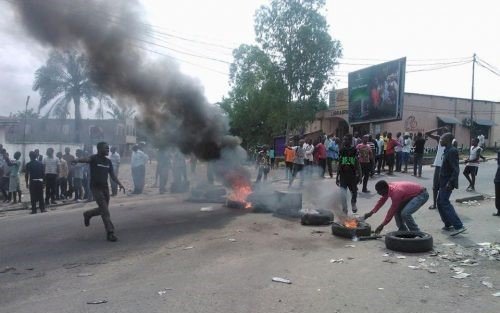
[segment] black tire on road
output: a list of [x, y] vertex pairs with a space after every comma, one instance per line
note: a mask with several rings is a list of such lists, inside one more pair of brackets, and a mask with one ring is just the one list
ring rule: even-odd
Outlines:
[[371, 228], [370, 224], [363, 222], [359, 222], [357, 228], [353, 229], [348, 228], [343, 225], [333, 222], [332, 225], [332, 233], [333, 235], [345, 238], [352, 238], [355, 234], [357, 237], [366, 236], [370, 236], [371, 234]]
[[429, 251], [433, 249], [433, 237], [429, 234], [424, 232], [416, 231], [394, 231], [386, 234], [385, 239], [386, 248], [394, 251], [414, 253], [425, 252]]
[[329, 225], [333, 222], [334, 218], [334, 216], [332, 212], [328, 210], [323, 210], [321, 209], [316, 211], [319, 213], [306, 213], [302, 215], [301, 220], [301, 224], [304, 225], [318, 226], [325, 225]]

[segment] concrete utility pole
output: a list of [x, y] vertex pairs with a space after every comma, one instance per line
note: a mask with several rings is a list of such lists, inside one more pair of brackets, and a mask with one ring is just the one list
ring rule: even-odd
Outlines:
[[472, 78], [471, 97], [471, 104], [470, 123], [470, 131], [469, 146], [471, 145], [471, 141], [474, 135], [474, 115], [473, 117], [474, 111], [474, 85], [475, 71], [476, 55], [474, 52], [473, 56], [472, 67]]

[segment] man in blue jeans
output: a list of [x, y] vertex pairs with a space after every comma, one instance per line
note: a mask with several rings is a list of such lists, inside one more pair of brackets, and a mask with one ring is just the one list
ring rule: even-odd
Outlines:
[[419, 184], [407, 181], [400, 181], [388, 183], [384, 180], [381, 180], [376, 183], [375, 188], [378, 194], [382, 196], [371, 211], [365, 214], [364, 217], [366, 219], [370, 217], [380, 209], [384, 205], [388, 198], [391, 198], [392, 203], [382, 224], [377, 227], [375, 232], [379, 234], [382, 230], [391, 220], [394, 216], [398, 229], [401, 231], [421, 231], [412, 216], [416, 211], [426, 203], [429, 198], [429, 195], [426, 189]]
[[438, 211], [444, 224], [443, 230], [448, 231], [452, 231], [451, 236], [455, 236], [467, 230], [463, 225], [463, 224], [450, 201], [450, 197], [453, 189], [458, 189], [459, 165], [459, 158], [458, 151], [452, 144], [454, 137], [451, 133], [446, 133], [440, 137], [440, 146], [445, 147], [439, 178], [439, 192], [437, 202]]

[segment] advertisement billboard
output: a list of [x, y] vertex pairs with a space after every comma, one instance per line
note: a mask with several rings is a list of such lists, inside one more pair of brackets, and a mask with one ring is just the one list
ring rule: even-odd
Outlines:
[[349, 73], [348, 78], [349, 108], [349, 124], [357, 124], [396, 120], [401, 120], [402, 116], [406, 62], [406, 58], [399, 59], [376, 65], [353, 72]]

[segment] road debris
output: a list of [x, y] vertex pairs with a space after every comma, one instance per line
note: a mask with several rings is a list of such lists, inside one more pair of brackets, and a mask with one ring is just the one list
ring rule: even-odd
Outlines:
[[420, 267], [411, 265], [410, 265], [407, 267], [414, 270], [419, 269], [420, 269]]
[[485, 281], [481, 281], [482, 282], [480, 283], [488, 288], [493, 288], [493, 284], [491, 282]]
[[456, 244], [454, 243], [443, 243], [442, 246], [456, 246]]
[[382, 262], [393, 264], [396, 264], [397, 262], [393, 260], [389, 259], [384, 259]]
[[386, 253], [382, 255], [384, 256], [382, 257], [390, 257], [391, 255], [392, 254]]
[[471, 274], [466, 273], [462, 272], [460, 273], [459, 273], [455, 275], [452, 276], [452, 278], [458, 279], [462, 279], [467, 277], [471, 275]]
[[492, 295], [496, 297], [500, 297], [500, 292], [497, 292], [493, 294]]
[[355, 245], [353, 244], [348, 244], [344, 246], [347, 248], [355, 248]]
[[159, 296], [160, 294], [160, 296], [164, 295], [169, 291], [173, 290], [173, 288], [164, 288], [164, 289], [157, 292]]
[[88, 304], [103, 304], [109, 302], [106, 300], [93, 300], [95, 301], [91, 301], [85, 302]]
[[406, 259], [406, 256], [399, 255], [395, 257], [398, 259]]
[[384, 288], [380, 287], [376, 289], [380, 290], [384, 290]]
[[236, 242], [237, 240], [233, 238], [232, 238], [227, 239], [231, 242]]
[[202, 212], [208, 212], [213, 211], [213, 207], [211, 206], [207, 207], [203, 207], [199, 210]]
[[419, 258], [418, 261], [419, 263], [423, 263], [427, 260], [424, 258]]
[[340, 258], [341, 259], [332, 259], [331, 258], [330, 263], [344, 263], [344, 259]]
[[273, 277], [272, 280], [273, 282], [277, 282], [287, 284], [291, 284], [293, 283], [289, 280], [284, 278], [278, 277]]
[[184, 247], [183, 250], [189, 250], [195, 248], [192, 246], [186, 246], [188, 247]]
[[92, 276], [95, 274], [91, 273], [80, 273], [76, 276], [79, 277], [87, 277]]
[[427, 285], [424, 286], [425, 289], [429, 289], [431, 287]]
[[8, 266], [6, 267], [2, 270], [0, 270], [0, 273], [6, 273], [12, 271], [16, 271], [16, 268]]
[[437, 271], [433, 269], [428, 269], [428, 272], [433, 274], [437, 273]]

